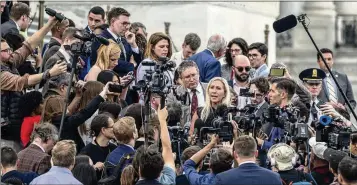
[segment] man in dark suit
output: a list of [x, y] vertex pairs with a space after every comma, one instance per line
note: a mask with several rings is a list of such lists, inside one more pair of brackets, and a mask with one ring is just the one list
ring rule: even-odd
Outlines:
[[[293, 96], [295, 93], [296, 88], [296, 84], [293, 80], [285, 78], [278, 78], [272, 80], [268, 96], [270, 104], [280, 108], [284, 108], [291, 104], [291, 100]], [[257, 142], [259, 147], [261, 147], [261, 150], [267, 150], [273, 145], [280, 142], [284, 142], [284, 129], [282, 129], [279, 125], [279, 127], [274, 125], [268, 135], [267, 134], [268, 138], [266, 139], [265, 140], [259, 137], [256, 137]], [[280, 116], [287, 116], [286, 113], [281, 113], [282, 115]]]
[[91, 8], [88, 14], [87, 19], [88, 23], [85, 29], [88, 33], [90, 33], [94, 32], [94, 29], [99, 26], [105, 23], [105, 12], [103, 8], [99, 6], [95, 6]]
[[[52, 37], [51, 38], [49, 42], [50, 43], [46, 43], [43, 48], [43, 61], [46, 61], [57, 52], [62, 43], [63, 34], [67, 27], [68, 29], [69, 25], [69, 21], [66, 19], [61, 22], [57, 22], [57, 23], [51, 30]], [[58, 46], [54, 49], [50, 49], [55, 46]]]
[[[135, 35], [129, 31], [130, 23], [129, 19], [130, 13], [124, 9], [117, 7], [118, 8], [113, 8], [108, 12], [108, 16], [109, 28], [105, 30], [101, 34], [104, 38], [111, 39], [119, 44], [122, 51], [119, 59], [118, 64], [114, 69], [120, 76], [124, 76], [129, 72], [134, 70], [134, 64], [130, 62], [131, 57], [132, 55], [134, 59], [138, 66], [142, 59], [139, 49], [135, 41]], [[97, 51], [100, 46], [100, 42], [95, 42], [92, 44], [91, 63], [92, 67], [96, 63], [97, 57]]]
[[[250, 88], [249, 86], [250, 92], [254, 95], [249, 99], [251, 100], [251, 104], [256, 106], [255, 116], [259, 118], [263, 119], [263, 114], [267, 109], [269, 105], [265, 100], [265, 98], [269, 91], [269, 83], [267, 79], [263, 77], [259, 77], [250, 81]], [[262, 150], [264, 149], [259, 148], [259, 154], [258, 152], [257, 162], [258, 160], [260, 166], [266, 168], [267, 166], [266, 159], [267, 161], [267, 150]], [[265, 122], [262, 126], [261, 130], [268, 136], [270, 133], [273, 127], [273, 123], [267, 122]]]
[[[74, 34], [79, 30], [73, 27], [70, 27], [66, 29], [63, 34], [63, 42], [61, 46], [58, 50], [58, 51], [53, 54], [45, 63], [44, 70], [50, 69], [51, 68], [60, 60], [64, 60], [67, 62], [68, 66], [68, 70], [70, 73], [71, 66], [71, 62], [73, 58], [72, 54], [70, 51], [70, 46], [75, 43], [80, 41], [76, 37], [75, 39]], [[56, 47], [58, 46], [54, 46], [53, 48]], [[50, 51], [52, 49], [51, 47]]]
[[334, 105], [343, 108], [348, 110], [346, 111], [350, 111], [347, 107], [344, 99], [331, 75], [333, 75], [336, 79], [342, 90], [346, 96], [351, 105], [354, 110], [356, 106], [356, 102], [353, 93], [352, 87], [347, 75], [333, 70], [333, 66], [334, 62], [333, 57], [333, 53], [330, 49], [324, 48], [320, 50], [329, 67], [332, 71], [332, 74], [331, 74], [330, 74], [322, 60], [317, 53], [318, 64], [320, 68], [321, 69], [325, 72], [327, 77], [323, 80], [322, 86], [322, 90], [319, 95], [318, 99], [324, 102], [330, 102], [336, 104]]
[[221, 66], [219, 60], [218, 62], [218, 58], [222, 57], [225, 53], [226, 47], [226, 42], [223, 36], [216, 34], [209, 38], [207, 46], [207, 49], [190, 57], [189, 60], [191, 60], [195, 61], [199, 69], [200, 73], [201, 82], [203, 82], [207, 83], [214, 77], [221, 77]]
[[207, 83], [200, 83], [199, 78], [199, 70], [195, 62], [191, 61], [184, 61], [178, 66], [177, 70], [180, 77], [182, 81], [183, 86], [177, 86], [175, 90], [170, 93], [167, 97], [167, 102], [169, 103], [178, 102], [182, 104], [182, 123], [181, 121], [182, 126], [190, 121], [194, 113], [197, 112], [198, 107], [205, 107], [205, 94], [207, 86]]
[[[104, 9], [99, 6], [95, 6], [90, 9], [90, 10], [87, 17], [87, 25], [84, 30], [88, 33], [94, 33], [95, 29], [96, 28], [104, 24], [105, 22], [105, 13]], [[79, 78], [83, 80], [88, 73], [91, 67], [92, 67], [91, 58], [90, 56], [81, 56], [81, 58], [84, 62], [83, 70], [82, 70]], [[93, 65], [95, 62], [97, 61], [93, 61]]]
[[48, 153], [51, 151], [54, 145], [58, 139], [58, 133], [57, 129], [54, 125], [47, 123], [43, 123], [45, 124], [40, 124], [35, 126], [33, 133], [33, 141], [27, 148], [23, 150], [18, 153], [18, 170], [24, 172], [35, 172], [40, 175], [47, 172], [51, 167], [50, 161], [51, 157]]
[[258, 153], [257, 148], [257, 144], [254, 138], [250, 136], [244, 135], [246, 136], [242, 136], [235, 140], [234, 145], [234, 157], [240, 167], [221, 173], [216, 176], [216, 184], [219, 185], [263, 185], [282, 185], [282, 182], [280, 178], [279, 174], [264, 168], [260, 167], [255, 163], [257, 154]]
[[18, 2], [12, 6], [10, 14], [10, 20], [6, 22], [1, 25], [1, 36], [3, 37], [8, 33], [18, 33], [21, 31], [26, 31], [31, 21], [30, 14], [30, 9], [28, 5], [24, 3]]

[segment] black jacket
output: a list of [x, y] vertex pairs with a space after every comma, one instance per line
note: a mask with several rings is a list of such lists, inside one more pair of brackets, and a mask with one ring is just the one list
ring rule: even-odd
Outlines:
[[[76, 143], [77, 149], [77, 153], [79, 153], [84, 146], [84, 143], [78, 131], [78, 127], [81, 125], [95, 113], [99, 106], [104, 100], [100, 95], [98, 95], [83, 109], [80, 111], [72, 115], [69, 115], [65, 116], [63, 125], [62, 130], [60, 134], [60, 140], [64, 140], [67, 139], [72, 140]], [[59, 129], [60, 127], [61, 119], [61, 115], [57, 116], [52, 119], [52, 123]]]

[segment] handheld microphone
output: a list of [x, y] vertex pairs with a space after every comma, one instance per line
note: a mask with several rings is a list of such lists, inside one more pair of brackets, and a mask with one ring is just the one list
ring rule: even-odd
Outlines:
[[55, 17], [56, 17], [57, 20], [61, 22], [65, 19], [67, 18], [61, 14], [56, 12], [55, 10], [48, 8], [46, 8], [45, 11], [48, 15]]
[[273, 28], [275, 32], [280, 33], [288, 30], [295, 27], [297, 24], [297, 19], [294, 15], [291, 15], [287, 16], [274, 22], [273, 24]]

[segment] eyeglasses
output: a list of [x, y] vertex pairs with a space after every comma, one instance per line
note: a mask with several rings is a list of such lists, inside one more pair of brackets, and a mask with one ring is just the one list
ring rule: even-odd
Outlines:
[[238, 70], [238, 72], [243, 72], [244, 69], [246, 72], [249, 72], [251, 68], [252, 67], [246, 66], [248, 67], [237, 67], [233, 66], [234, 68]]
[[258, 54], [248, 54], [247, 57], [249, 58], [256, 59], [258, 56]]
[[10, 54], [14, 51], [13, 50], [12, 48], [8, 48], [0, 51], [3, 52], [8, 52], [6, 53]]
[[121, 24], [125, 27], [127, 27], [131, 25], [131, 23], [129, 22], [120, 22], [120, 24]]

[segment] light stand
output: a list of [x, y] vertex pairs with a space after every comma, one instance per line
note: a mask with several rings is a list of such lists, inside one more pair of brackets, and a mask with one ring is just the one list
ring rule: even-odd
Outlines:
[[[325, 66], [329, 72], [331, 74], [333, 74], [322, 54], [320, 51], [320, 50], [316, 44], [309, 31], [305, 21], [306, 14], [303, 14], [297, 17], [298, 20], [303, 26], [310, 39], [315, 47], [317, 51], [319, 56], [322, 60]], [[352, 113], [355, 119], [356, 120], [357, 120], [357, 116], [352, 107], [347, 97], [343, 91], [342, 90], [342, 89], [334, 75], [331, 75], [331, 76], [333, 79], [339, 91], [343, 97], [348, 107]]]
[[78, 60], [78, 57], [81, 55], [75, 54], [72, 61], [71, 67], [72, 67], [71, 71], [70, 80], [68, 84], [68, 86], [65, 99], [65, 105], [63, 109], [61, 120], [59, 132], [59, 137], [61, 137], [61, 133], [63, 128], [64, 119], [67, 112], [68, 102], [69, 104], [69, 98], [72, 86], [72, 82], [75, 72]]

